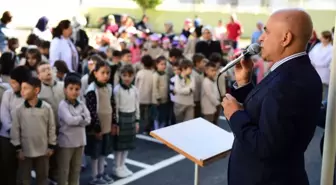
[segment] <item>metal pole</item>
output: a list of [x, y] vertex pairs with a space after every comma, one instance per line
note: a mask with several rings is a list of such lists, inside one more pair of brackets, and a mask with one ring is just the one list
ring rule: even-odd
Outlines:
[[[336, 63], [336, 38], [334, 35], [333, 48], [333, 57], [331, 65], [331, 71], [329, 87], [328, 96], [327, 114], [326, 121], [325, 134], [323, 154], [322, 164], [321, 177], [321, 185], [332, 185], [333, 183], [335, 163], [336, 145], [336, 109], [336, 69], [335, 71]], [[335, 18], [335, 26], [336, 24], [336, 16]]]
[[195, 162], [195, 168], [194, 181], [194, 185], [199, 185], [199, 167]]

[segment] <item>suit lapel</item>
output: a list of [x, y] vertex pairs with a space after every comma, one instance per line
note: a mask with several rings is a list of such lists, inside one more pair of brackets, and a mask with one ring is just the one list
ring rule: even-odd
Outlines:
[[260, 82], [260, 83], [256, 85], [248, 95], [245, 100], [245, 103], [249, 101], [253, 96], [255, 94], [262, 88], [266, 86], [270, 81], [278, 75], [280, 70], [275, 70], [271, 72]]

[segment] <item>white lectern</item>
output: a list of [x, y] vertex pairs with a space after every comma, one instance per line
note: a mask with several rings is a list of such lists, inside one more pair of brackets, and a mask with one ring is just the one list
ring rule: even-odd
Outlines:
[[234, 138], [233, 134], [226, 131], [202, 118], [197, 118], [192, 120], [184, 122], [164, 128], [160, 129], [150, 132], [150, 135], [164, 143], [166, 145], [195, 163], [195, 176], [194, 185], [199, 185], [199, 166], [204, 167], [210, 163], [215, 161], [228, 155], [232, 147], [233, 142]]

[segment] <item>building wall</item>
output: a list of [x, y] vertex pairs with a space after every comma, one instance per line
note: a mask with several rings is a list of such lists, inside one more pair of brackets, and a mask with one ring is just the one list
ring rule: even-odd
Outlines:
[[[236, 12], [238, 18], [244, 27], [244, 37], [249, 37], [255, 29], [255, 25], [257, 21], [266, 21], [270, 13], [276, 9], [288, 7], [307, 7], [309, 12], [313, 19], [315, 27], [318, 32], [325, 30], [329, 30], [335, 24], [336, 8], [336, 0], [164, 0], [163, 3], [154, 10], [149, 10], [146, 12], [150, 18], [150, 22], [156, 31], [163, 31], [163, 22], [170, 21], [174, 23], [175, 32], [179, 32], [182, 28], [182, 23], [185, 18], [194, 18], [196, 15], [202, 19], [204, 23], [212, 26], [216, 25], [218, 20], [221, 19], [225, 22], [227, 22], [231, 13]], [[42, 16], [47, 16], [50, 20], [50, 26], [54, 26], [62, 19], [69, 19], [80, 11], [90, 17], [90, 24], [93, 26], [97, 24], [99, 18], [111, 13], [126, 13], [138, 18], [142, 17], [142, 12], [132, 0], [40, 0], [11, 0], [0, 6], [0, 12], [10, 10], [14, 16], [13, 21], [13, 25], [17, 27], [34, 27], [38, 19]], [[267, 8], [259, 6], [262, 4], [269, 4]], [[196, 4], [192, 2], [204, 2], [200, 4]], [[236, 3], [238, 1], [238, 6], [231, 6]]]
[[[220, 12], [212, 12], [190, 11], [183, 11], [185, 12], [177, 11], [156, 11], [150, 10], [146, 13], [150, 18], [150, 24], [154, 27], [156, 31], [163, 31], [163, 23], [167, 21], [171, 21], [174, 25], [175, 32], [179, 32], [182, 28], [183, 20], [186, 18], [194, 18], [196, 15], [202, 19], [202, 21], [208, 25], [215, 26], [218, 20], [221, 19], [225, 22], [228, 21], [231, 13], [229, 10]], [[315, 29], [319, 32], [326, 30], [330, 30], [333, 25], [335, 24], [336, 10], [308, 10], [313, 20]], [[244, 28], [244, 32], [243, 37], [249, 37], [255, 29], [258, 21], [266, 22], [267, 18], [268, 18], [270, 13], [265, 12], [255, 13], [251, 13], [237, 12], [236, 14], [239, 20], [242, 24]], [[133, 17], [140, 18], [142, 14], [141, 10], [135, 9], [129, 9], [97, 8], [88, 8], [87, 13], [90, 17], [90, 22], [93, 24], [102, 16], [112, 13], [127, 13]]]

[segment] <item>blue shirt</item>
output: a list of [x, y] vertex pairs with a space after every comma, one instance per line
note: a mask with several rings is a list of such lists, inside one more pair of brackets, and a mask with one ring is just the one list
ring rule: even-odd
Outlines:
[[258, 43], [258, 40], [261, 35], [262, 35], [263, 31], [259, 30], [258, 30], [254, 32], [253, 33], [251, 37], [251, 43], [253, 44], [254, 43]]
[[5, 32], [4, 34], [3, 29], [6, 29], [7, 28], [6, 25], [0, 22], [0, 52], [4, 52], [7, 46], [7, 42]]

